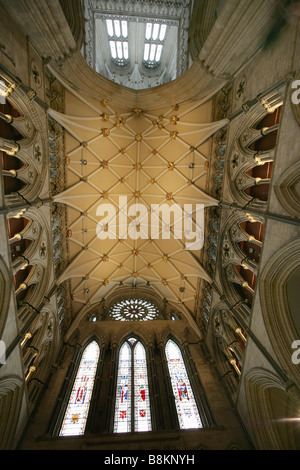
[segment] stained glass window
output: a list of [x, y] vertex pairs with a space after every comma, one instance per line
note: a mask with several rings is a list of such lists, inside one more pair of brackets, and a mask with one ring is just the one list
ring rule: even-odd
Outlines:
[[190, 383], [180, 349], [174, 341], [169, 340], [166, 345], [166, 355], [171, 382], [180, 426], [181, 429], [201, 428], [202, 424], [194, 397]]
[[114, 320], [121, 321], [148, 321], [153, 320], [158, 318], [159, 311], [157, 307], [149, 301], [141, 299], [126, 299], [118, 302], [113, 305], [110, 310], [110, 315]]
[[135, 417], [135, 431], [151, 431], [151, 424], [150, 405], [148, 385], [147, 369], [146, 354], [145, 349], [139, 341], [134, 349], [134, 385], [135, 401], [134, 405]]
[[92, 341], [85, 349], [82, 356], [73, 387], [59, 436], [68, 436], [83, 435], [85, 430], [86, 424], [93, 388], [94, 382], [100, 351], [99, 347], [96, 341]]
[[131, 428], [131, 361], [132, 363], [131, 354], [131, 349], [128, 343], [126, 341], [122, 346], [120, 350], [117, 383], [116, 403], [115, 412], [115, 419], [114, 432], [120, 433], [121, 432], [130, 432]]
[[146, 354], [145, 349], [142, 344], [135, 339], [131, 337], [123, 344], [120, 350], [117, 383], [117, 387], [115, 411], [114, 432], [118, 433], [125, 432], [130, 432], [151, 431], [151, 421], [150, 404], [148, 384]]

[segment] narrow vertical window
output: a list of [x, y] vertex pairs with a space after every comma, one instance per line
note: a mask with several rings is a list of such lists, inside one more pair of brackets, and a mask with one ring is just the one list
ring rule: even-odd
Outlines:
[[118, 433], [125, 432], [130, 432], [131, 428], [131, 364], [132, 360], [131, 356], [131, 348], [127, 342], [122, 345], [120, 350], [117, 383], [116, 405], [115, 408], [115, 419], [114, 432]]
[[118, 370], [115, 412], [114, 429], [114, 433], [129, 432], [151, 431], [151, 417], [146, 356], [146, 352], [144, 346], [134, 338], [129, 338], [122, 346], [120, 350]]
[[128, 25], [126, 20], [112, 19], [106, 19], [106, 23], [109, 43], [111, 55], [112, 58], [117, 65], [126, 65], [129, 59], [128, 33]]
[[166, 34], [167, 28], [167, 24], [151, 23], [147, 23], [145, 29], [145, 35], [144, 52], [143, 57], [144, 65], [149, 68], [154, 68], [158, 66], [160, 62], [163, 49], [164, 41]]
[[134, 408], [135, 412], [135, 431], [151, 431], [151, 425], [150, 404], [148, 387], [147, 366], [145, 349], [139, 341], [134, 349], [134, 380], [135, 400], [135, 404]]
[[95, 376], [100, 352], [100, 349], [96, 341], [92, 341], [85, 349], [82, 356], [73, 387], [59, 436], [70, 436], [83, 435], [85, 430], [94, 383]]
[[177, 411], [180, 428], [183, 429], [199, 428], [203, 427], [202, 424], [194, 397], [190, 383], [180, 349], [174, 341], [169, 340], [166, 345], [165, 349], [169, 372]]

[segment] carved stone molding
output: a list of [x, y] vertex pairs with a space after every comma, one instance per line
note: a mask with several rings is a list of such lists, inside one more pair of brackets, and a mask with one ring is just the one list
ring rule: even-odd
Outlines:
[[288, 168], [282, 173], [274, 185], [274, 189], [279, 200], [281, 204], [288, 213], [293, 217], [300, 218], [300, 160], [297, 160]]

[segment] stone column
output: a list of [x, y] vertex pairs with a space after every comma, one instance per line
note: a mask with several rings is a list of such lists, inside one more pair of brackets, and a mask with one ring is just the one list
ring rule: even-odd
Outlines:
[[160, 342], [158, 346], [160, 358], [160, 366], [162, 371], [163, 379], [163, 386], [164, 394], [166, 399], [167, 409], [164, 410], [164, 415], [167, 422], [168, 419], [168, 423], [165, 424], [172, 429], [179, 429], [179, 424], [178, 420], [174, 394], [172, 389], [168, 366], [165, 351], [165, 347], [164, 343]]
[[157, 372], [157, 367], [155, 355], [156, 348], [153, 343], [149, 343], [147, 347], [148, 357], [148, 375], [149, 383], [150, 401], [152, 416], [152, 429], [159, 430], [164, 429], [164, 422], [163, 418], [162, 405], [160, 395], [159, 384], [159, 380]]
[[19, 150], [20, 149], [19, 144], [12, 140], [5, 139], [0, 137], [0, 150], [11, 156], [14, 156]]

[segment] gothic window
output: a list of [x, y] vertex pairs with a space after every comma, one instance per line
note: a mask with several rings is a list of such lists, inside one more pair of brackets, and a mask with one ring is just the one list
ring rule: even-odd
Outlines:
[[96, 341], [92, 341], [84, 350], [81, 360], [74, 383], [68, 405], [60, 432], [60, 436], [68, 436], [83, 435], [85, 430], [89, 409], [94, 383], [95, 376], [100, 352], [100, 349]]
[[118, 65], [126, 65], [129, 59], [128, 36], [128, 24], [126, 20], [121, 20], [112, 18], [106, 20], [107, 31], [108, 33], [110, 50], [113, 61]]
[[159, 312], [158, 308], [152, 303], [146, 300], [140, 299], [125, 299], [127, 300], [122, 300], [116, 303], [111, 307], [110, 314], [111, 318], [118, 321], [147, 321], [157, 319]]
[[167, 24], [151, 23], [146, 24], [145, 36], [144, 53], [143, 60], [144, 65], [148, 68], [156, 68], [160, 63], [163, 46], [167, 28]]
[[148, 431], [152, 430], [151, 421], [150, 402], [149, 395], [146, 353], [144, 346], [133, 336], [123, 343], [120, 349], [118, 371], [115, 411], [114, 428], [115, 433]]
[[196, 403], [188, 376], [181, 352], [181, 350], [173, 340], [168, 340], [165, 350], [172, 387], [179, 423], [181, 429], [202, 428], [203, 426], [201, 421]]

